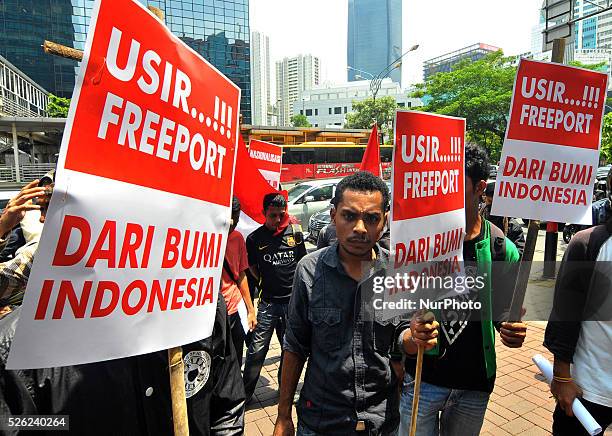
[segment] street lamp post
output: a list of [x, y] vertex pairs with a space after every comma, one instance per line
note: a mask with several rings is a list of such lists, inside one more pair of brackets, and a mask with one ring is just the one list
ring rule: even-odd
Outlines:
[[[374, 79], [374, 75], [364, 70], [358, 69], [351, 66], [347, 66], [347, 69], [350, 70], [356, 71], [356, 72], [368, 75], [370, 80], [373, 79]], [[354, 76], [357, 78], [359, 77], [368, 79], [358, 74]]]
[[392, 71], [400, 67], [402, 63], [402, 58], [411, 52], [419, 48], [418, 44], [411, 46], [411, 48], [405, 52], [386, 67], [376, 76], [372, 80], [370, 84], [370, 89], [373, 96], [373, 100], [375, 100], [376, 96], [379, 91], [382, 84], [383, 79], [387, 77]]

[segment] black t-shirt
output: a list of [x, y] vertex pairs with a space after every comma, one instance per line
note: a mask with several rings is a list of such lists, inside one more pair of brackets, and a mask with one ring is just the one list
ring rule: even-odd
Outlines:
[[[494, 385], [495, 377], [487, 378], [484, 360], [483, 339], [480, 321], [470, 321], [472, 317], [479, 320], [479, 314], [473, 314], [469, 309], [460, 311], [448, 310], [441, 310], [441, 316], [438, 340], [440, 353], [436, 356], [425, 355], [421, 380], [434, 385], [455, 389], [492, 392]], [[466, 274], [475, 275], [476, 265], [476, 243], [483, 239], [485, 226], [483, 221], [480, 233], [476, 238], [464, 242], [463, 252]], [[406, 362], [406, 371], [414, 376], [416, 360], [408, 358]], [[478, 296], [476, 292], [470, 291], [459, 298], [477, 301]]]
[[260, 282], [259, 286], [261, 290], [260, 298], [274, 303], [288, 303], [290, 298], [295, 270], [299, 260], [307, 254], [300, 225], [289, 225], [282, 234], [275, 236], [265, 225], [260, 227], [248, 236], [246, 241], [249, 265], [257, 265], [260, 277]]

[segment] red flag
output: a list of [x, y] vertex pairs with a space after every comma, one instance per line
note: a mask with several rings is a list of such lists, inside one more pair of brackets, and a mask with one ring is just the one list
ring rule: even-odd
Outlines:
[[[241, 135], [239, 135], [236, 160], [233, 195], [237, 197], [241, 205], [241, 215], [237, 228], [245, 237], [265, 222], [265, 218], [263, 214], [263, 199], [266, 194], [273, 193], [281, 193], [287, 200], [287, 191], [279, 191], [273, 188], [254, 165]], [[288, 214], [285, 214], [285, 218], [280, 224], [276, 233], [277, 234], [283, 231], [292, 221]]]
[[368, 142], [360, 167], [360, 171], [367, 171], [379, 177], [382, 177], [382, 170], [380, 158], [380, 149], [378, 139], [378, 135], [377, 124], [374, 124]]

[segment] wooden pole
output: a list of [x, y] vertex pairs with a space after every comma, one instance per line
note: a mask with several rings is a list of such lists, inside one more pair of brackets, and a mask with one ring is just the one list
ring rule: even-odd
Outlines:
[[520, 262], [511, 305], [508, 320], [512, 322], [520, 321], [523, 303], [525, 297], [533, 259], [540, 224], [540, 220], [530, 220], [526, 240], [524, 251]]
[[[514, 290], [509, 314], [508, 321], [512, 322], [521, 321], [522, 308], [527, 288], [540, 224], [540, 220], [530, 220], [524, 251], [520, 262], [518, 275]], [[551, 266], [550, 262], [546, 262], [547, 258], [552, 256], [552, 268], [555, 269], [556, 251], [557, 223], [548, 223], [555, 226], [547, 226], [547, 241], [545, 253], [544, 272], [544, 277], [550, 274], [546, 271], [547, 265]], [[566, 42], [565, 39], [555, 39], [553, 42], [552, 62], [563, 63]], [[552, 252], [548, 253], [549, 249]]]
[[83, 55], [83, 51], [79, 50], [69, 47], [50, 41], [45, 40], [43, 44], [43, 49], [45, 53], [55, 55], [61, 57], [70, 59], [78, 61], [82, 61]]
[[[189, 431], [187, 409], [185, 392], [184, 367], [182, 348], [181, 346], [167, 349], [168, 354], [170, 385], [170, 389], [172, 404], [173, 426], [175, 436], [189, 436]], [[46, 53], [78, 61], [82, 61], [83, 57], [83, 52], [79, 50], [49, 41], [44, 41], [43, 49]], [[155, 7], [149, 6], [148, 9], [164, 24], [164, 15], [163, 11]]]
[[415, 380], [413, 397], [411, 417], [411, 424], [409, 436], [415, 436], [416, 434], [418, 413], [418, 409], [420, 394], [420, 388], [422, 371], [424, 351], [424, 347], [421, 345], [418, 346], [415, 374]]
[[181, 346], [168, 349], [169, 372], [170, 378], [170, 388], [172, 404], [173, 423], [174, 433], [175, 436], [189, 436], [189, 431], [185, 393], [184, 370], [184, 366], [182, 348]]
[[[554, 278], [556, 275], [556, 262], [558, 238], [558, 223], [554, 222], [548, 222], [547, 225], [545, 243], [543, 273], [543, 278]], [[566, 44], [566, 39], [554, 39], [551, 62], [556, 63], [563, 64]]]
[[[424, 347], [419, 344], [417, 351], [417, 357], [415, 369], [415, 381], [414, 385], [411, 420], [410, 436], [415, 436], [417, 427], [418, 409], [420, 394], [420, 388], [424, 354]], [[435, 315], [431, 312], [427, 312], [422, 316], [422, 320], [429, 323], [435, 321]]]

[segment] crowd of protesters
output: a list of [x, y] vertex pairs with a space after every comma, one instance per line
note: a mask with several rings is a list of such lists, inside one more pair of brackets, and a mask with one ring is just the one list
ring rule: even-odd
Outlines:
[[[490, 215], [494, 186], [488, 185], [489, 163], [485, 150], [469, 143], [465, 151], [465, 231], [463, 254], [466, 274], [488, 276], [484, 289], [469, 289], [456, 298], [481, 302], [480, 310], [439, 310], [407, 314], [406, 318], [383, 320], [370, 304], [373, 278], [384, 275], [389, 261], [389, 188], [380, 178], [363, 171], [346, 177], [337, 185], [332, 204], [330, 226], [320, 233], [317, 249], [308, 255], [300, 224], [287, 214], [287, 199], [278, 192], [267, 194], [261, 203], [266, 222], [245, 238], [236, 228], [240, 217], [240, 202], [234, 198], [215, 321], [212, 336], [184, 346], [185, 384], [190, 434], [240, 435], [244, 433], [244, 409], [253, 396], [274, 332], [282, 346], [279, 368], [279, 403], [274, 435], [409, 435], [418, 346], [425, 348], [416, 435], [479, 435], [496, 377], [495, 334], [506, 347], [520, 348], [528, 335], [525, 322], [510, 322], [507, 316], [524, 241], [523, 229], [515, 219]], [[161, 352], [97, 363], [33, 370], [6, 370], [5, 366], [40, 234], [28, 221], [36, 213], [43, 224], [53, 186], [54, 174], [26, 185], [0, 215], [0, 381], [0, 417], [25, 414], [70, 415], [70, 430], [77, 434], [172, 434], [172, 419], [166, 354]], [[554, 435], [586, 434], [570, 408], [575, 397], [582, 397], [582, 402], [604, 429], [612, 422], [612, 329], [610, 304], [612, 245], [612, 219], [577, 234], [568, 246], [557, 279], [553, 304], [544, 344], [554, 355], [554, 378], [550, 389], [557, 402], [552, 429]], [[298, 421], [293, 423], [292, 410], [299, 380], [306, 365], [305, 379], [296, 404]], [[240, 318], [240, 305], [244, 304], [246, 320]]]

